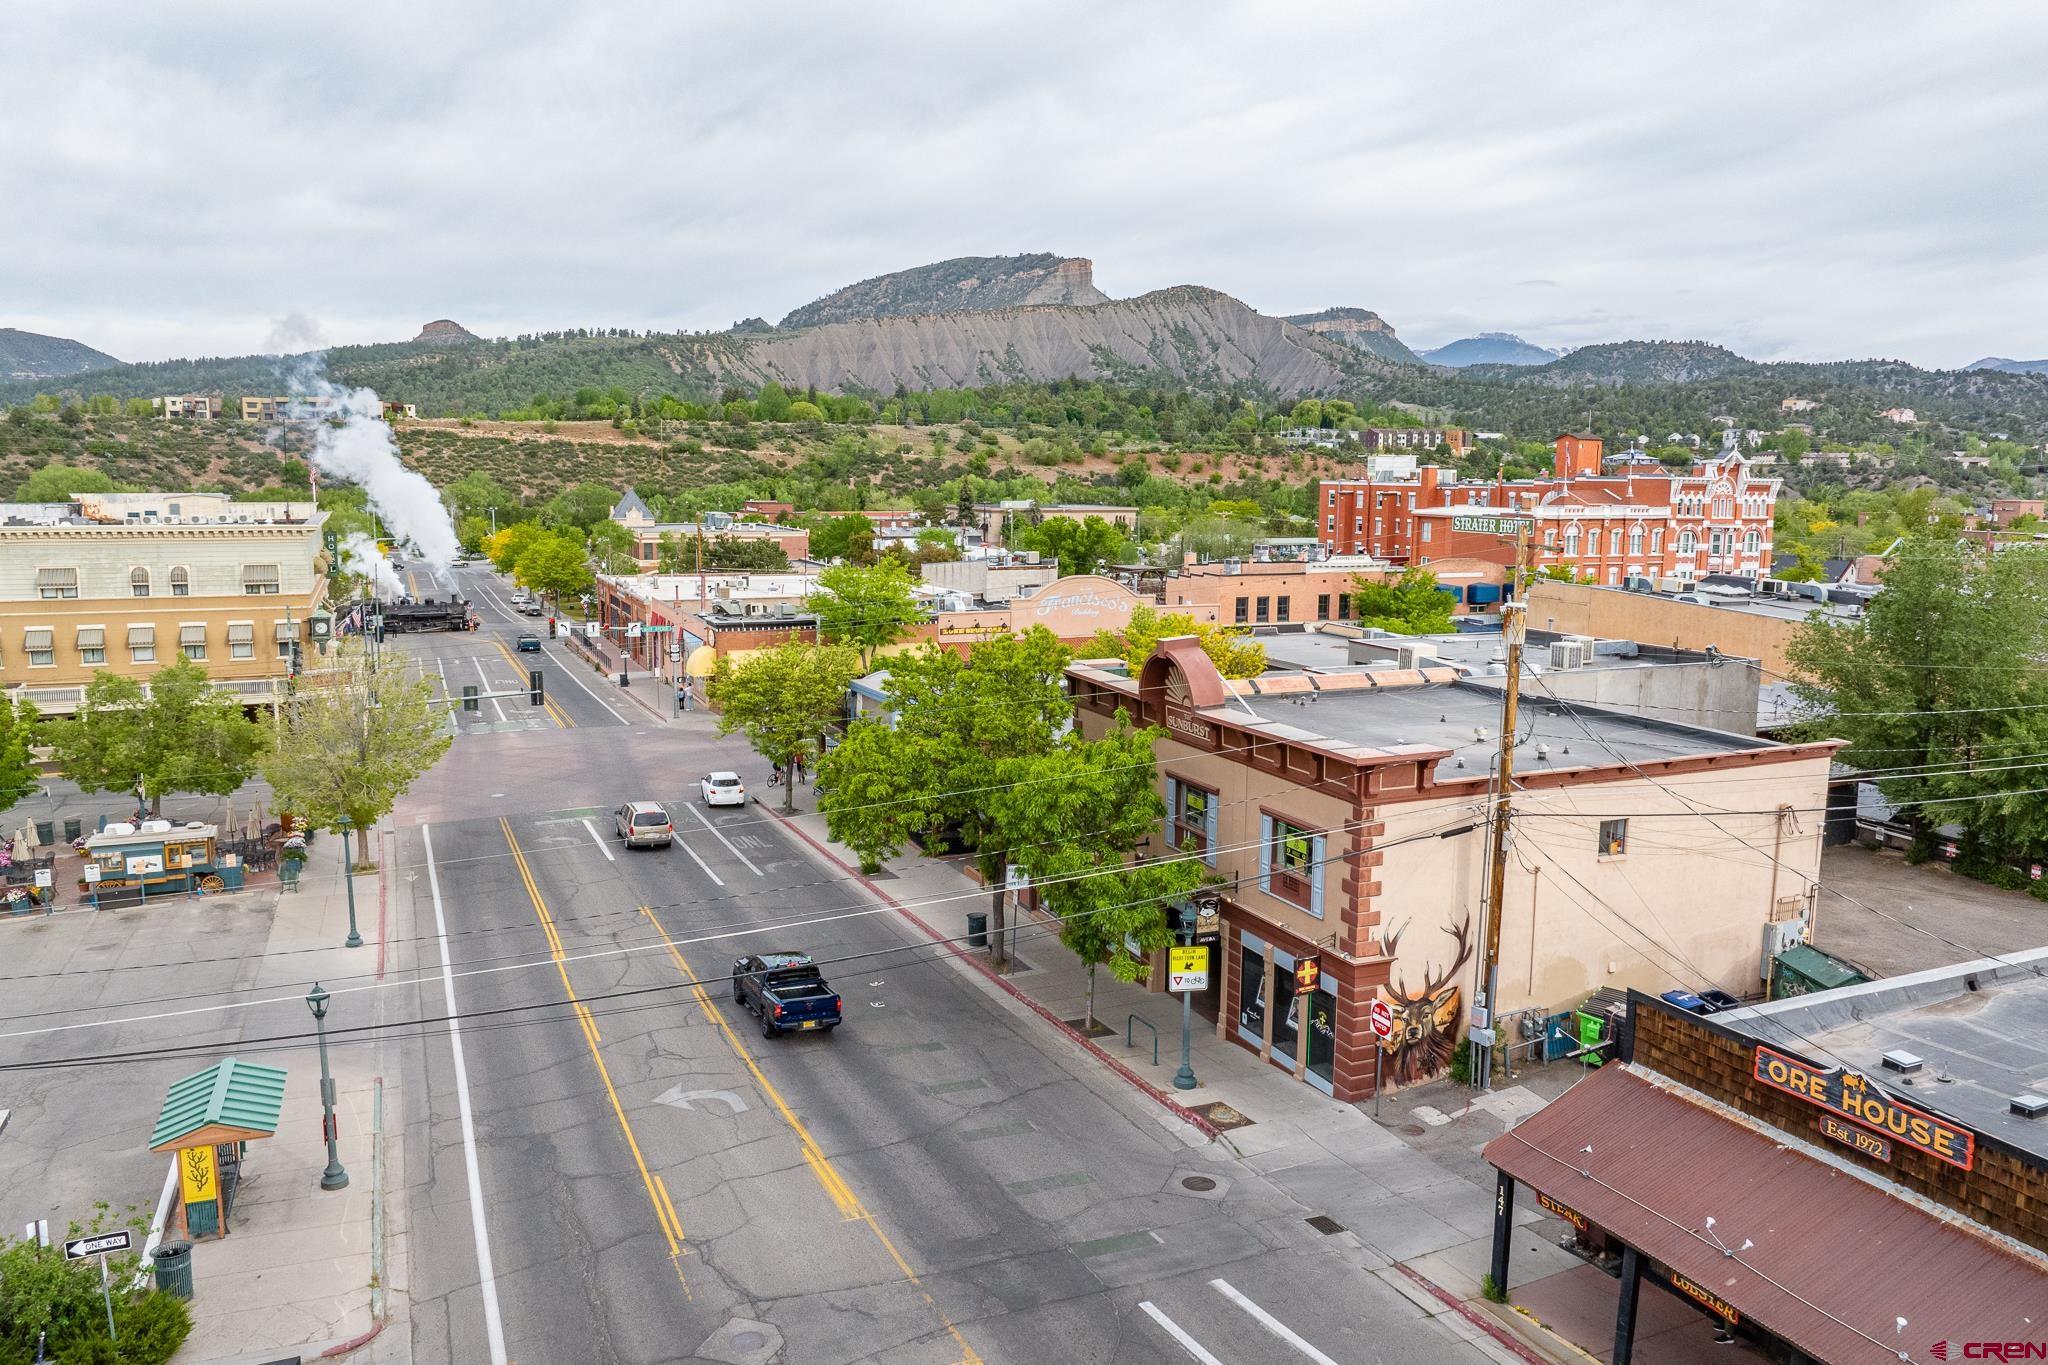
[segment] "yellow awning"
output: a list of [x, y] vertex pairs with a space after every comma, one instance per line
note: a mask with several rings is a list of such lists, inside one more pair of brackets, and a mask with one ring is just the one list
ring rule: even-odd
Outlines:
[[715, 670], [717, 660], [716, 649], [711, 645], [705, 644], [692, 650], [685, 661], [684, 670], [687, 676], [695, 678], [709, 677]]

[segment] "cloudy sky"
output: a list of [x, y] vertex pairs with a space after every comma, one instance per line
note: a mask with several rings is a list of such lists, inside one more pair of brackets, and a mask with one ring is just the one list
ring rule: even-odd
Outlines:
[[748, 314], [772, 319], [846, 282], [945, 257], [1043, 250], [1093, 258], [1098, 286], [1119, 297], [1186, 282], [1211, 285], [1273, 314], [1352, 304], [1378, 310], [1416, 347], [1495, 329], [1554, 346], [1639, 337], [1713, 339], [1759, 359], [1897, 355], [1929, 366], [2048, 354], [2048, 14], [2039, 3], [1459, 3], [1067, 3], [715, 6], [623, 2], [78, 4], [39, 0], [0, 16], [0, 324], [74, 337], [129, 360], [405, 338], [444, 315], [487, 335], [556, 327], [721, 328]]

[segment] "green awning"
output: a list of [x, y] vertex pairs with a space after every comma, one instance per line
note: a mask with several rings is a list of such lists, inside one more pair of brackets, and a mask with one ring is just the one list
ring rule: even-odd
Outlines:
[[150, 1150], [163, 1151], [222, 1142], [242, 1141], [273, 1136], [278, 1126], [287, 1075], [285, 1069], [226, 1060], [171, 1084], [151, 1138]]

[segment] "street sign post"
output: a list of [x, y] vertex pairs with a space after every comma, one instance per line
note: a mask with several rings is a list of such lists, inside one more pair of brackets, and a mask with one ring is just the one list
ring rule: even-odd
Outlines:
[[1384, 1042], [1392, 1038], [1394, 1030], [1394, 1021], [1391, 1007], [1385, 1000], [1377, 999], [1371, 1003], [1369, 1014], [1372, 1030], [1378, 1040]]
[[1394, 1035], [1394, 1016], [1390, 1005], [1385, 1000], [1375, 998], [1369, 1007], [1369, 1020], [1376, 1039], [1375, 1054], [1375, 1068], [1374, 1117], [1379, 1117], [1381, 1085], [1386, 1044]]
[[130, 1251], [133, 1239], [131, 1231], [121, 1230], [66, 1240], [64, 1244], [64, 1255], [67, 1260], [76, 1260], [95, 1255], [99, 1257], [103, 1296], [106, 1307], [110, 1340], [118, 1340], [112, 1307], [106, 1258], [110, 1253]]
[[1168, 988], [1170, 992], [1191, 992], [1207, 990], [1209, 983], [1208, 950], [1205, 946], [1171, 946], [1168, 952]]

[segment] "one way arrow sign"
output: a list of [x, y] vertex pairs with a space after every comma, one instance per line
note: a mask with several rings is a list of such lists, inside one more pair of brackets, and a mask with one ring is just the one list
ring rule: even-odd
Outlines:
[[119, 1231], [67, 1240], [64, 1244], [65, 1259], [81, 1259], [93, 1255], [128, 1251], [132, 1245], [132, 1235], [128, 1230]]
[[655, 1102], [695, 1112], [693, 1101], [716, 1100], [725, 1102], [732, 1114], [746, 1112], [750, 1106], [738, 1094], [729, 1090], [685, 1090], [679, 1085], [657, 1097]]

